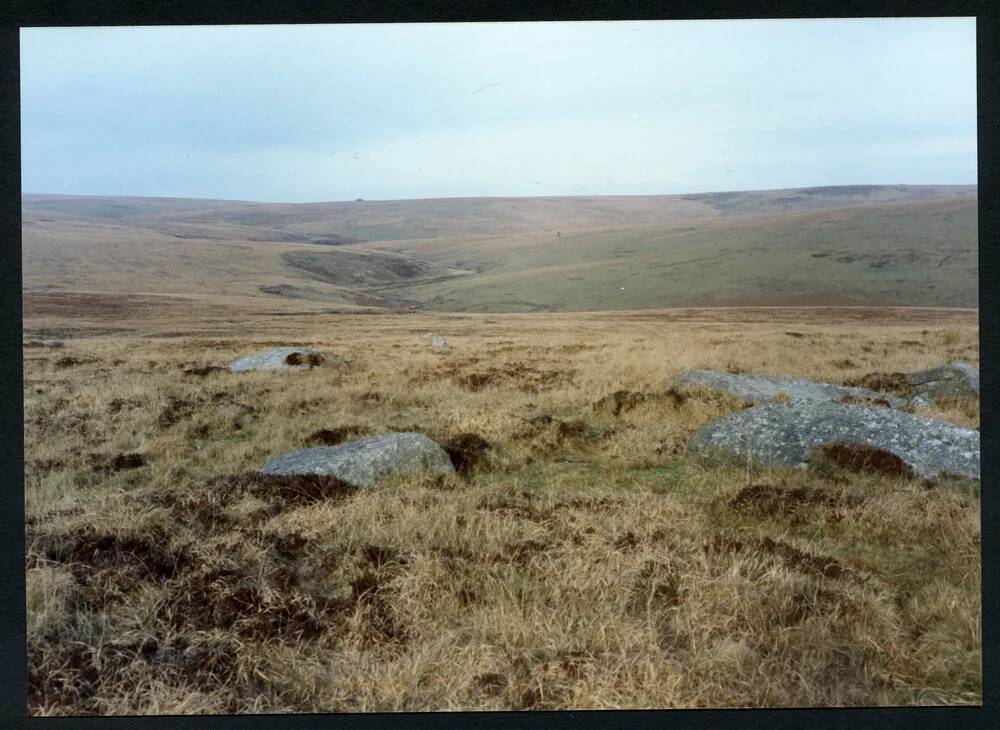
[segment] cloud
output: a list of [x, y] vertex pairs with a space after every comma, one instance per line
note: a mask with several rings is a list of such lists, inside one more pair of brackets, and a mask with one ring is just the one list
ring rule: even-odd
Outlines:
[[820, 184], [892, 182], [975, 182], [975, 20], [951, 18], [898, 20], [558, 23], [22, 29], [22, 183], [27, 191], [223, 197], [285, 201], [439, 196], [662, 193]]

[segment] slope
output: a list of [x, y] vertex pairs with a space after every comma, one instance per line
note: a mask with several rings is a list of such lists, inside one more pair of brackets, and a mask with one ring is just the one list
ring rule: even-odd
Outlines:
[[778, 191], [614, 198], [459, 199], [286, 205], [219, 201], [24, 196], [23, 228], [24, 291], [150, 294], [239, 298], [244, 306], [310, 307], [326, 305], [468, 311], [598, 310], [722, 304], [888, 304], [973, 307], [977, 305], [977, 198], [975, 186], [857, 186]]

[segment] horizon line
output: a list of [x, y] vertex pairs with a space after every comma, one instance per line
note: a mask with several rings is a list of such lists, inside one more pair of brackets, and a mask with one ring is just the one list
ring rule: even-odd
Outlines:
[[516, 199], [520, 200], [562, 198], [628, 198], [679, 197], [736, 193], [760, 193], [818, 189], [831, 189], [857, 187], [866, 188], [936, 187], [941, 188], [978, 188], [978, 181], [971, 183], [849, 183], [833, 185], [810, 185], [789, 187], [713, 190], [683, 193], [595, 194], [584, 195], [576, 194], [534, 195], [483, 195], [439, 196], [404, 198], [367, 198], [359, 197], [354, 199], [301, 201], [297, 202], [257, 200], [176, 195], [154, 195], [83, 193], [21, 192], [21, 197], [32, 196], [62, 198], [113, 198], [211, 201], [271, 205], [309, 205], [366, 202], [378, 203], [397, 202], [414, 202], [444, 200], [489, 200]]

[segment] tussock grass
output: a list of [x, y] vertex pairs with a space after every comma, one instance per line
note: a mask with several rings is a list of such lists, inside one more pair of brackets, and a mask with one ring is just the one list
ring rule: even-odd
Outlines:
[[[184, 337], [156, 337], [160, 323], [144, 320], [130, 332], [72, 339], [59, 351], [25, 350], [25, 387], [29, 709], [34, 715], [947, 704], [982, 701], [979, 493], [890, 474], [846, 471], [829, 464], [803, 472], [719, 463], [685, 450], [686, 441], [701, 425], [742, 406], [726, 397], [671, 397], [668, 382], [684, 367], [739, 369], [843, 382], [875, 373], [902, 372], [958, 359], [977, 362], [978, 332], [974, 318], [924, 314], [772, 312], [612, 315], [261, 318], [224, 337], [208, 319]], [[283, 451], [393, 430], [422, 430], [467, 460], [460, 476], [395, 480], [371, 490], [348, 490], [334, 480], [264, 479], [251, 473]], [[234, 374], [200, 369], [279, 344], [296, 344], [351, 358], [307, 371]], [[978, 403], [956, 403], [927, 414], [978, 427]], [[447, 335], [452, 351], [437, 353], [419, 336], [430, 329]]]

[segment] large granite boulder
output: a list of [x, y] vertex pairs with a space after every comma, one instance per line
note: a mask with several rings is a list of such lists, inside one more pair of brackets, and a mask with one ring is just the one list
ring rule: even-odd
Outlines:
[[744, 458], [748, 456], [757, 464], [804, 467], [813, 450], [832, 444], [847, 444], [884, 451], [899, 457], [916, 475], [931, 478], [946, 475], [980, 479], [980, 435], [978, 431], [963, 428], [941, 421], [884, 408], [805, 400], [799, 400], [750, 408], [714, 421], [695, 434], [689, 442], [689, 448], [717, 450]]
[[910, 373], [905, 376], [906, 382], [912, 386], [917, 398], [926, 401], [936, 401], [954, 398], [978, 397], [980, 392], [979, 368], [968, 363], [954, 362], [943, 366]]
[[378, 436], [331, 446], [302, 449], [279, 456], [263, 466], [261, 472], [265, 474], [311, 474], [328, 475], [357, 486], [368, 487], [389, 476], [428, 473], [442, 475], [453, 474], [455, 470], [447, 452], [428, 436], [413, 432], [392, 432]]
[[313, 368], [323, 363], [325, 359], [323, 355], [308, 348], [288, 347], [279, 347], [273, 349], [237, 359], [225, 367], [231, 372], [241, 372], [263, 370], [304, 370]]
[[711, 370], [696, 369], [684, 371], [673, 383], [672, 388], [677, 392], [689, 392], [704, 389], [724, 393], [756, 403], [766, 403], [784, 395], [791, 401], [828, 402], [863, 402], [887, 406], [893, 408], [903, 408], [906, 404], [905, 400], [896, 396], [863, 388], [841, 386], [815, 381], [777, 376], [756, 374], [734, 374]]

